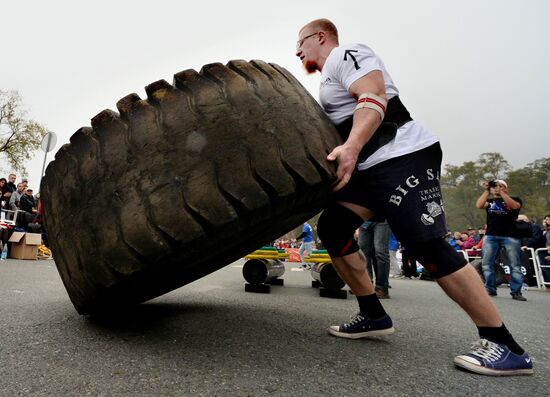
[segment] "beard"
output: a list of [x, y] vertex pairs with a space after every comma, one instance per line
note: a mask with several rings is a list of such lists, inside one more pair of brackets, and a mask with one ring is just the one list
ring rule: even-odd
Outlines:
[[306, 61], [304, 64], [304, 68], [307, 74], [312, 74], [319, 70], [318, 66], [316, 62], [310, 60], [306, 60]]

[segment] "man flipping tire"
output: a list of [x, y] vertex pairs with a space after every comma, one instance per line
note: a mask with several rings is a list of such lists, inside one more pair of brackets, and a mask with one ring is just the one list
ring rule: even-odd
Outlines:
[[503, 323], [493, 303], [487, 294], [478, 274], [444, 239], [447, 230], [442, 206], [439, 179], [442, 155], [438, 139], [420, 124], [413, 120], [399, 98], [397, 89], [380, 58], [368, 46], [361, 44], [339, 45], [337, 28], [329, 20], [319, 19], [306, 24], [299, 32], [296, 53], [308, 73], [321, 72], [320, 102], [326, 113], [338, 130], [344, 142], [328, 155], [328, 159], [338, 163], [335, 199], [325, 210], [318, 221], [318, 233], [330, 255], [338, 272], [356, 296], [359, 304], [359, 312], [349, 323], [328, 327], [329, 334], [352, 339], [380, 335], [388, 335], [394, 332], [393, 324], [377, 297], [353, 236], [354, 231], [365, 221], [375, 217], [386, 218], [397, 238], [434, 277], [447, 294], [464, 309], [476, 325], [481, 339], [471, 352], [454, 358], [455, 365], [477, 373], [489, 375], [508, 375], [531, 374], [533, 370], [530, 357], [515, 341]]

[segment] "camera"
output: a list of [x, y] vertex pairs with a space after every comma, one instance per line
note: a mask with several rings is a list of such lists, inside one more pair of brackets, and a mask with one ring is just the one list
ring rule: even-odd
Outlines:
[[489, 181], [488, 184], [489, 188], [495, 188], [497, 187], [497, 183], [493, 180], [494, 181]]

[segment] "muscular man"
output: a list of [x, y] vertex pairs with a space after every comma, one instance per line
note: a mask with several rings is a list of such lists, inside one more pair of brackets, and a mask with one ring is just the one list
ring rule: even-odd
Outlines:
[[337, 28], [327, 19], [311, 21], [299, 31], [296, 53], [308, 73], [321, 72], [320, 102], [328, 116], [338, 129], [344, 142], [328, 155], [328, 160], [338, 163], [335, 201], [326, 208], [318, 222], [318, 231], [340, 275], [356, 295], [359, 305], [359, 313], [348, 323], [329, 327], [328, 331], [333, 335], [353, 339], [375, 335], [387, 335], [394, 332], [393, 324], [377, 297], [353, 236], [354, 231], [366, 220], [376, 216], [385, 218], [398, 239], [423, 266], [427, 268], [447, 294], [463, 308], [477, 326], [481, 339], [470, 353], [455, 357], [455, 364], [477, 373], [496, 375], [533, 373], [530, 357], [515, 341], [504, 325], [493, 303], [487, 294], [478, 274], [444, 239], [447, 230], [441, 204], [439, 177], [442, 155], [437, 138], [421, 125], [413, 120], [398, 96], [399, 92], [379, 57], [368, 46], [361, 44], [339, 45]]
[[503, 248], [510, 268], [510, 285], [511, 295], [514, 300], [526, 301], [521, 292], [524, 276], [521, 270], [521, 240], [517, 238], [514, 226], [515, 221], [518, 217], [522, 204], [521, 198], [508, 196], [508, 187], [505, 181], [501, 180], [491, 182], [484, 182], [484, 190], [476, 202], [476, 207], [487, 211], [487, 229], [483, 249], [482, 267], [485, 279], [485, 287], [489, 295], [496, 296], [497, 292], [495, 284], [495, 260], [501, 248]]

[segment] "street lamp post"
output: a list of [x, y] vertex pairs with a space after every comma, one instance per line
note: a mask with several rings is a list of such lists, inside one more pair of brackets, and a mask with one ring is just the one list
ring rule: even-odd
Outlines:
[[44, 174], [44, 173], [46, 162], [48, 152], [52, 151], [56, 144], [57, 140], [56, 133], [49, 131], [43, 138], [41, 142], [41, 149], [45, 152], [43, 164], [42, 169], [40, 176], [40, 184], [41, 186], [41, 181]]

